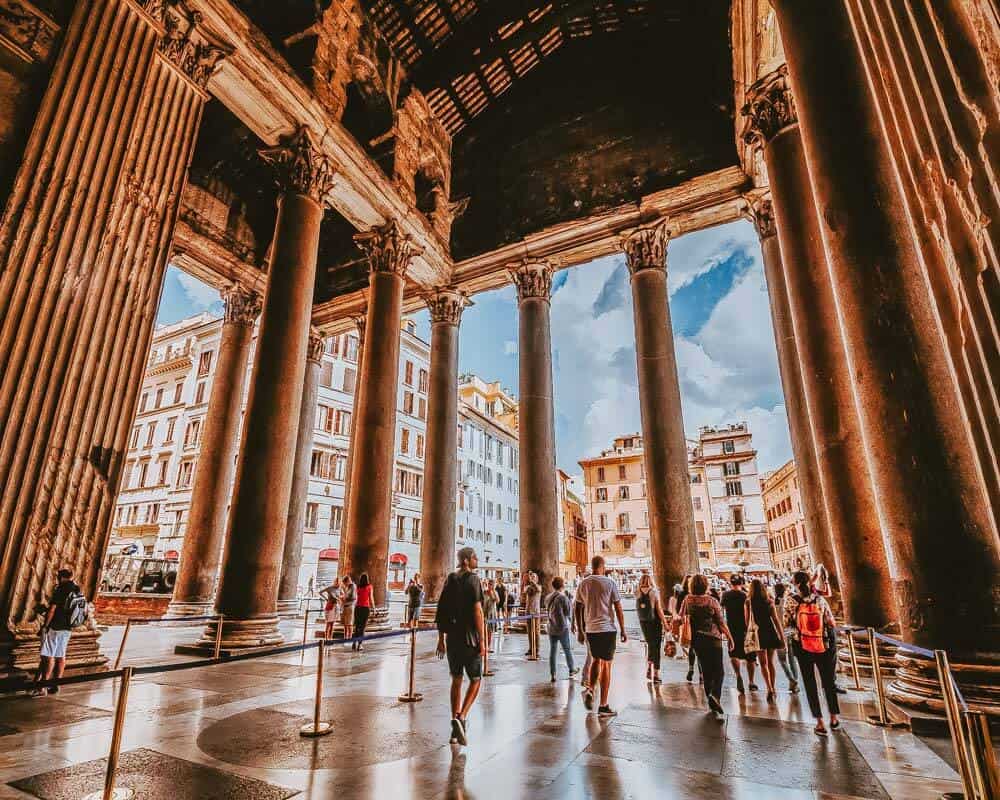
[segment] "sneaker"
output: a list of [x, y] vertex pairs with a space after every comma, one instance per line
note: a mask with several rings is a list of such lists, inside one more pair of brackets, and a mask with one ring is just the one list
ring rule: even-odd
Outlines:
[[692, 669], [687, 672], [686, 679], [689, 682], [693, 682], [694, 671]]
[[835, 685], [835, 689], [837, 694], [847, 695], [847, 690], [838, 685]]
[[717, 715], [724, 714], [724, 710], [721, 705], [718, 699], [711, 695], [708, 695], [707, 702], [709, 707], [711, 711]]
[[467, 744], [467, 734], [465, 725], [465, 721], [459, 718], [454, 718], [452, 721], [452, 731], [457, 743], [463, 746]]
[[790, 692], [793, 694], [797, 694], [799, 691], [799, 685], [797, 681], [792, 681], [790, 685]]
[[458, 739], [459, 729], [459, 722], [457, 718], [453, 718], [451, 721], [451, 735], [449, 741], [451, 743], [456, 743], [460, 740]]
[[609, 706], [605, 705], [598, 708], [598, 715], [601, 717], [611, 717], [616, 716], [618, 712], [614, 710]]
[[822, 722], [819, 722], [814, 729], [814, 732], [816, 735], [824, 737], [828, 735], [828, 730], [824, 727]]
[[588, 711], [593, 710], [594, 704], [594, 694], [589, 688], [585, 688], [582, 694], [584, 705]]
[[749, 686], [749, 690], [752, 691], [758, 691], [759, 687], [755, 684], [750, 682]]
[[841, 726], [840, 720], [839, 719], [831, 721], [830, 725], [830, 729], [835, 731], [839, 729]]
[[30, 692], [30, 696], [35, 697], [41, 697], [46, 693], [44, 688], [40, 687], [34, 687]]
[[48, 694], [52, 695], [57, 694], [59, 693], [60, 689], [61, 688], [57, 685], [53, 685], [48, 688]]
[[571, 677], [577, 675], [580, 671], [580, 669], [575, 667], [568, 672]]
[[557, 679], [556, 680], [556, 675], [552, 674], [550, 678], [550, 682], [554, 683]]

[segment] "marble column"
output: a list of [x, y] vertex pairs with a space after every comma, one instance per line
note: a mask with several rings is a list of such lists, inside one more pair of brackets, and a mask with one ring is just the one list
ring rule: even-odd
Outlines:
[[258, 294], [237, 284], [222, 292], [225, 308], [213, 385], [205, 417], [204, 432], [199, 452], [190, 509], [177, 578], [168, 612], [169, 616], [204, 615], [210, 612], [220, 562], [237, 449], [249, 352], [254, 322], [260, 312], [261, 300]]
[[[225, 649], [276, 644], [283, 640], [277, 626], [276, 603], [293, 476], [306, 367], [323, 200], [332, 187], [334, 172], [329, 162], [315, 148], [305, 127], [260, 155], [274, 167], [281, 190], [251, 383], [244, 419], [242, 439], [215, 610], [225, 616], [222, 639]], [[209, 624], [199, 645], [210, 645], [215, 639], [215, 622]]]
[[[132, 421], [146, 365], [173, 226], [211, 75], [227, 48], [206, 38], [197, 18], [180, 7], [152, 1], [80, 0], [75, 5], [0, 222], [0, 551], [0, 675], [34, 667], [38, 660], [38, 606], [51, 591], [58, 568], [69, 567], [89, 598], [96, 593]], [[106, 661], [97, 648], [98, 631], [92, 626], [75, 630], [68, 651], [69, 669], [95, 669]]]
[[[354, 434], [354, 427], [357, 416], [359, 403], [362, 387], [360, 377], [362, 373], [365, 347], [366, 313], [353, 318], [358, 335], [357, 366], [354, 392], [352, 400], [351, 427], [349, 432], [348, 449], [345, 466], [344, 477], [344, 494], [343, 505], [342, 532], [347, 529], [350, 500], [351, 478], [354, 461], [354, 454], [357, 443], [357, 438]], [[345, 573], [340, 573], [340, 563], [338, 560], [338, 577]]]
[[431, 320], [431, 339], [427, 428], [422, 504], [423, 528], [420, 550], [420, 569], [428, 605], [435, 604], [447, 575], [453, 570], [456, 527], [458, 390], [459, 323], [467, 300], [462, 292], [443, 288], [426, 298]]
[[643, 466], [648, 508], [654, 580], [663, 597], [667, 597], [685, 575], [698, 570], [697, 546], [691, 501], [687, 445], [684, 431], [680, 391], [667, 291], [667, 264], [668, 231], [666, 220], [632, 231], [623, 237], [622, 244], [630, 274], [634, 311], [634, 322], [643, 445]]
[[846, 622], [881, 629], [897, 620], [883, 537], [851, 385], [851, 374], [840, 332], [840, 323], [802, 147], [795, 107], [787, 77], [787, 70], [784, 66], [755, 83], [748, 92], [746, 138], [763, 149], [780, 242], [783, 267], [806, 402], [806, 411], [812, 428], [819, 475], [827, 507], [827, 522], [836, 555]]
[[298, 606], [298, 582], [302, 559], [303, 535], [308, 494], [318, 401], [320, 370], [324, 348], [324, 340], [318, 331], [312, 330], [309, 337], [293, 475], [282, 560], [277, 609], [280, 614], [296, 614]]
[[1000, 590], [1000, 548], [955, 380], [954, 367], [947, 355], [899, 182], [874, 103], [847, 11], [843, 3], [816, 4], [807, 0], [772, 0], [789, 66], [805, 154], [830, 273], [867, 463], [875, 484], [875, 493], [904, 639], [923, 646], [948, 650], [956, 662], [1000, 649], [1000, 611], [995, 600]]
[[356, 581], [362, 572], [367, 572], [373, 585], [374, 603], [379, 608], [387, 606], [387, 566], [395, 456], [395, 427], [397, 404], [402, 299], [406, 272], [416, 249], [393, 220], [354, 237], [369, 260], [369, 290], [366, 326], [367, 339], [359, 379], [359, 390], [352, 437], [359, 445], [352, 450], [351, 485], [345, 532], [341, 538], [339, 575], [350, 574]]
[[839, 567], [835, 556], [827, 516], [827, 509], [820, 479], [812, 428], [806, 405], [798, 351], [796, 342], [772, 204], [769, 192], [750, 201], [749, 214], [759, 235], [782, 386], [794, 459], [805, 521], [807, 541], [813, 564], [823, 564], [830, 574], [835, 608], [840, 609]]
[[538, 573], [541, 585], [547, 586], [551, 578], [559, 574], [558, 499], [556, 481], [554, 412], [550, 319], [550, 301], [553, 267], [545, 261], [525, 261], [510, 270], [510, 276], [518, 291], [519, 345], [519, 408], [518, 431], [519, 453], [519, 499], [520, 568], [523, 582], [529, 569]]

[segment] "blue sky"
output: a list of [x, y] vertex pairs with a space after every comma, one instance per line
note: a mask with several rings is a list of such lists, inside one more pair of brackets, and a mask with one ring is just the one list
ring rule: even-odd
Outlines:
[[[762, 470], [775, 469], [791, 457], [790, 446], [758, 239], [750, 222], [740, 221], [684, 236], [670, 243], [668, 255], [668, 283], [686, 433], [695, 438], [700, 426], [742, 421], [750, 423]], [[556, 410], [557, 459], [560, 466], [572, 475], [579, 474], [578, 460], [609, 446], [616, 435], [640, 430], [630, 286], [623, 256], [614, 256], [562, 271], [555, 276], [552, 303], [553, 370]], [[474, 296], [474, 304], [464, 312], [460, 337], [460, 372], [475, 372], [487, 380], [499, 380], [516, 395], [518, 382], [516, 297], [509, 287]], [[222, 315], [217, 292], [173, 267], [167, 273], [158, 320], [162, 325], [206, 309]], [[425, 311], [415, 316], [421, 336], [429, 337], [429, 321]]]

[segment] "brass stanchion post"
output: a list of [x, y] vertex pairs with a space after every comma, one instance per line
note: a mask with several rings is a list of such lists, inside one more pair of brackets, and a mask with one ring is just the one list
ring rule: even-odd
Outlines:
[[416, 628], [410, 628], [410, 649], [408, 679], [408, 691], [397, 698], [402, 702], [420, 702], [423, 698], [422, 694], [414, 692], [415, 674], [416, 644]]
[[323, 637], [317, 650], [317, 660], [316, 687], [314, 707], [314, 717], [313, 722], [304, 726], [300, 730], [300, 736], [314, 738], [329, 735], [332, 731], [332, 725], [324, 721], [320, 721], [324, 664], [327, 640]]
[[983, 800], [1000, 800], [1000, 774], [990, 732], [988, 716], [983, 712], [971, 710], [962, 710], [961, 715], [969, 738], [968, 743], [970, 767], [977, 796]]
[[894, 723], [890, 718], [887, 708], [876, 636], [874, 629], [869, 627], [867, 631], [871, 653], [873, 676], [873, 684], [876, 696], [878, 711], [878, 715], [869, 715], [868, 720], [872, 724], [884, 727], [900, 727], [900, 723]]
[[131, 619], [127, 619], [125, 628], [116, 659], [114, 663], [113, 670], [119, 670], [125, 648], [126, 643], [130, 630], [132, 621]]
[[103, 790], [94, 792], [85, 796], [83, 800], [131, 800], [136, 794], [131, 788], [125, 787], [116, 788], [115, 784], [123, 727], [127, 705], [128, 691], [132, 673], [132, 667], [125, 667], [122, 674], [118, 698], [116, 706], [113, 729], [105, 776], [105, 784]]
[[976, 797], [970, 764], [968, 749], [964, 734], [962, 720], [954, 690], [947, 653], [942, 650], [935, 650], [935, 658], [939, 681], [942, 693], [947, 720], [957, 764], [965, 795], [970, 800]]
[[218, 617], [216, 634], [214, 648], [213, 659], [220, 659], [223, 627], [224, 615], [219, 613]]
[[861, 684], [856, 644], [853, 630], [848, 630], [848, 643], [851, 663], [851, 667], [854, 684], [853, 689], [861, 690], [865, 687]]
[[529, 616], [527, 628], [529, 639], [529, 652], [528, 661], [537, 661], [539, 658], [537, 651], [537, 638], [536, 633], [539, 623], [535, 615]]
[[489, 665], [489, 652], [493, 637], [497, 635], [491, 626], [491, 624], [488, 620], [486, 623], [488, 633], [485, 651], [483, 658], [482, 671], [482, 675], [485, 677], [491, 677], [495, 675], [494, 671], [490, 670]]

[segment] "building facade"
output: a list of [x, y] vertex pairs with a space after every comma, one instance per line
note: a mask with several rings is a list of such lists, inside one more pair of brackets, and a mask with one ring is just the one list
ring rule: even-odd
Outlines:
[[586, 571], [588, 559], [588, 543], [584, 504], [570, 486], [571, 477], [561, 469], [557, 469], [559, 504], [560, 574], [566, 582], [571, 582]]
[[772, 561], [777, 569], [789, 573], [801, 569], [810, 570], [813, 565], [808, 542], [807, 526], [802, 504], [795, 460], [790, 460], [775, 471], [765, 475], [762, 486], [762, 492]]

